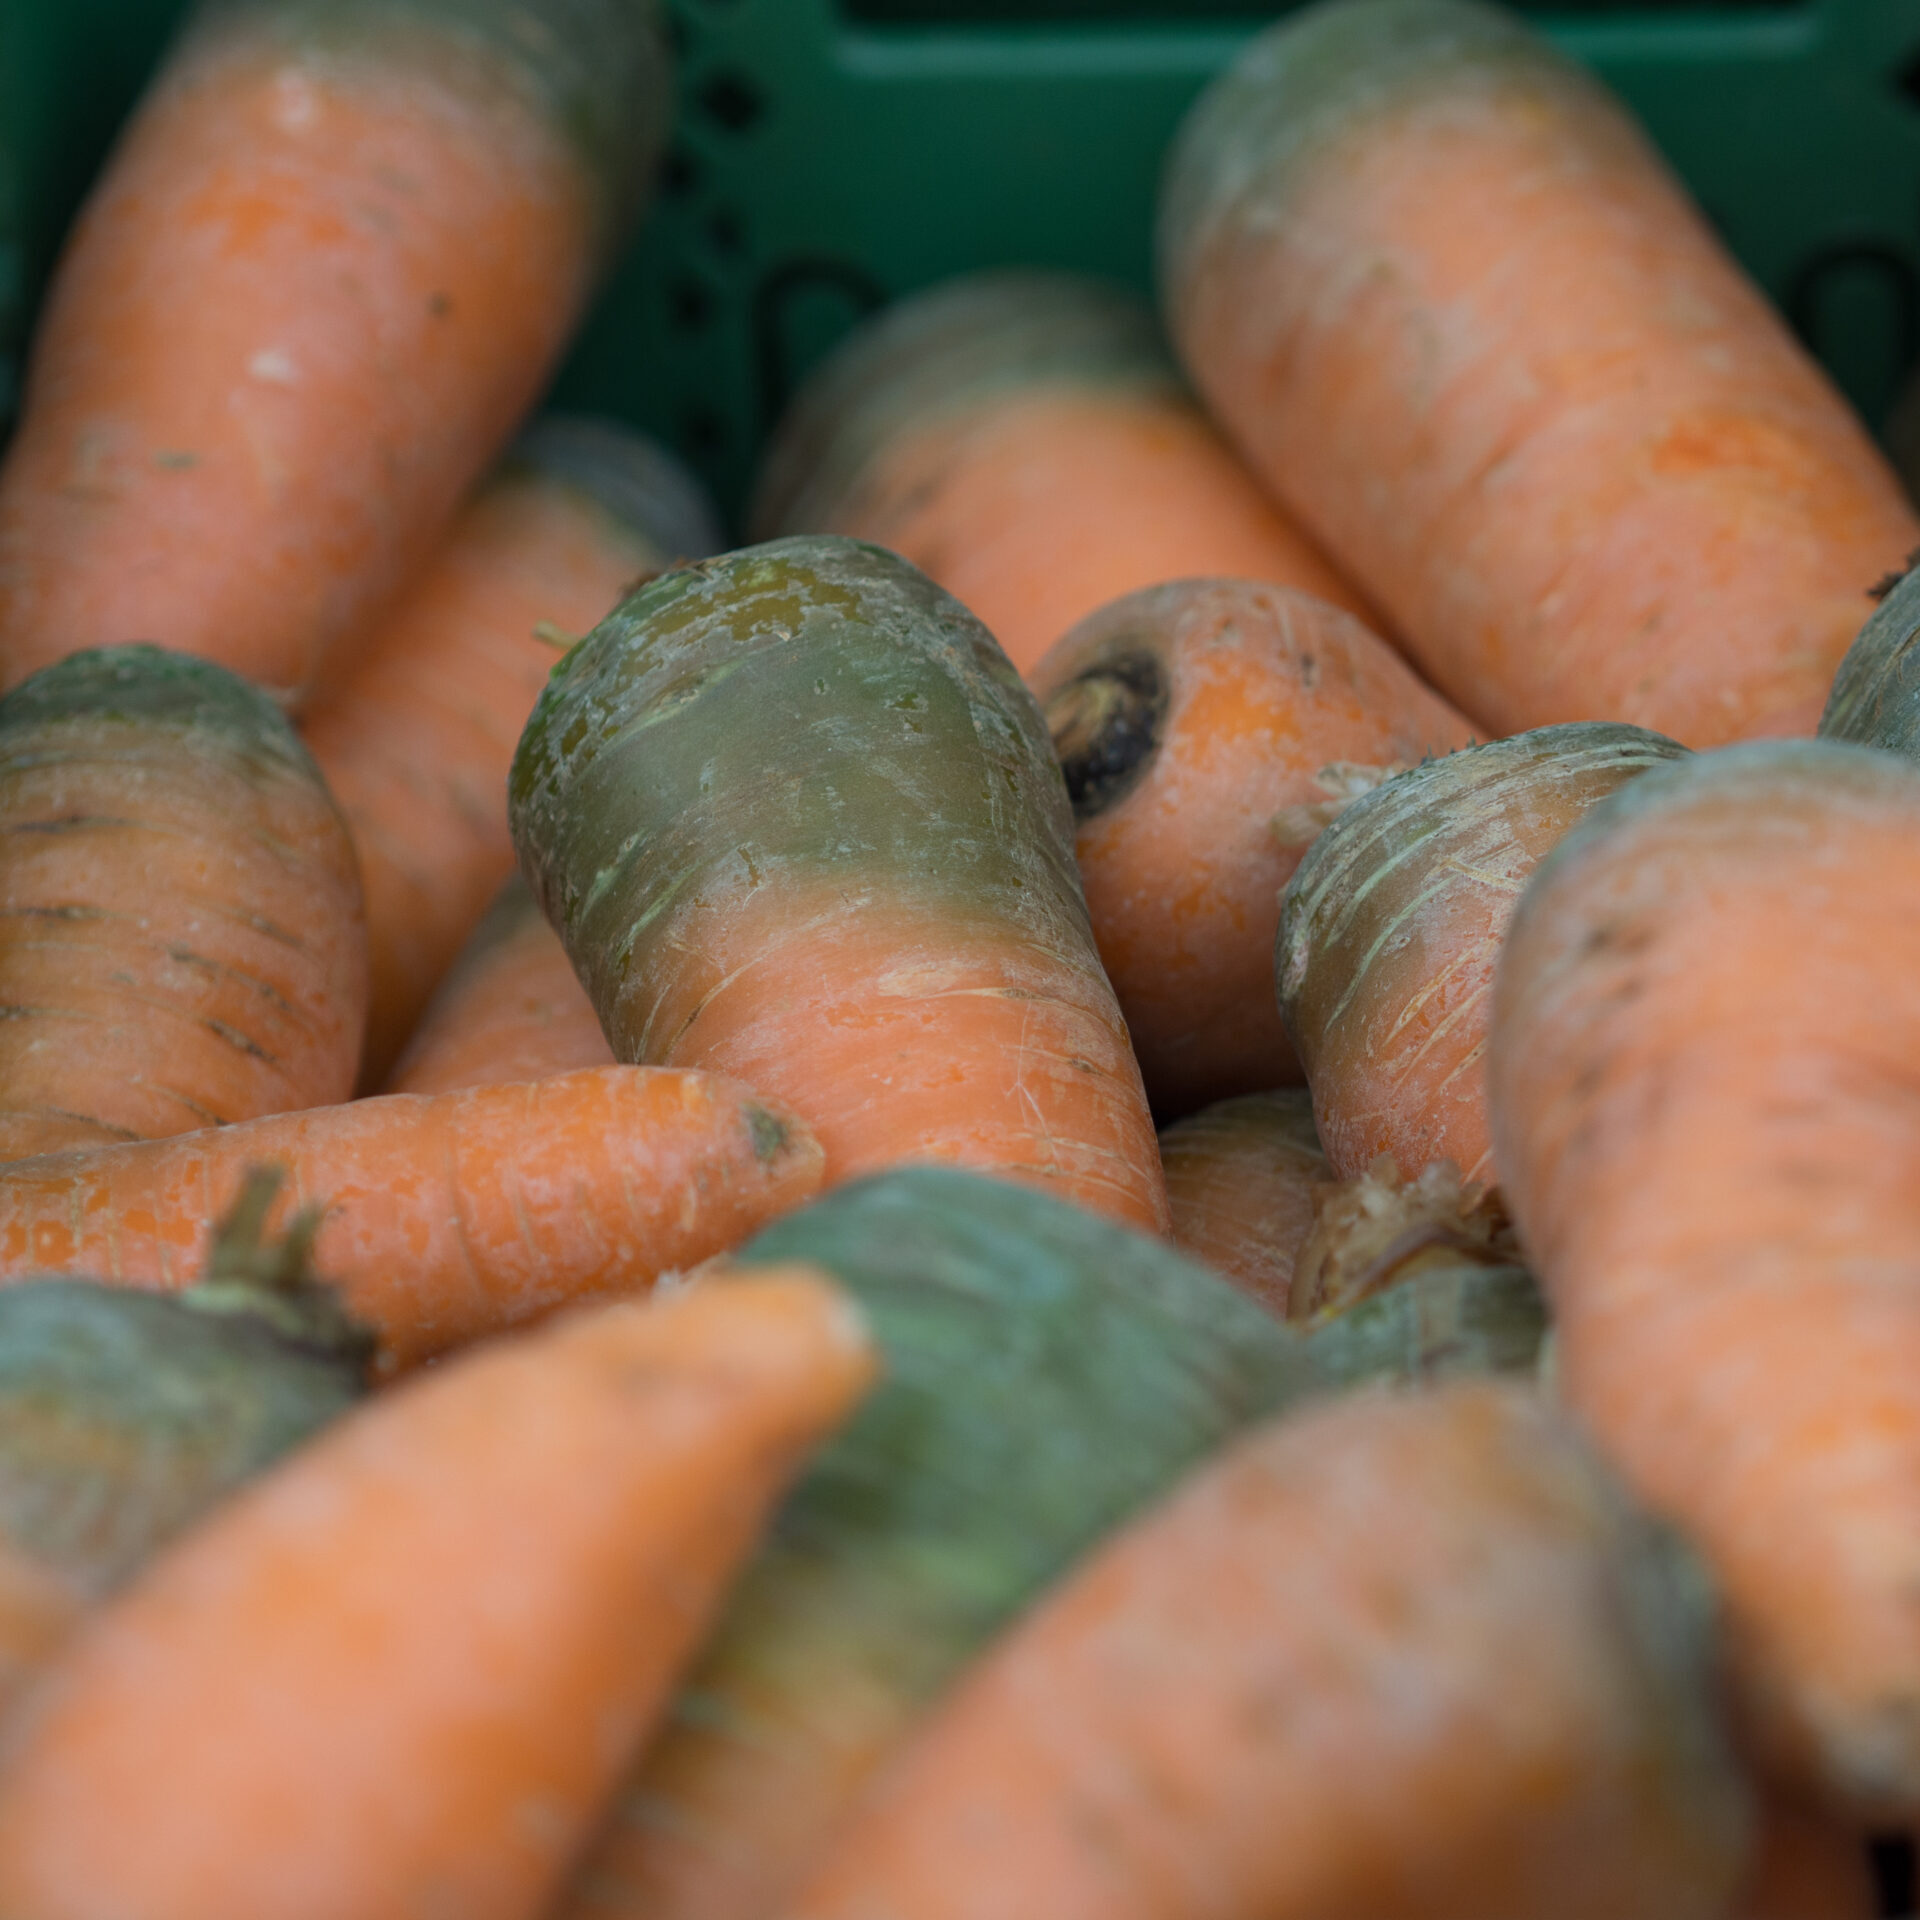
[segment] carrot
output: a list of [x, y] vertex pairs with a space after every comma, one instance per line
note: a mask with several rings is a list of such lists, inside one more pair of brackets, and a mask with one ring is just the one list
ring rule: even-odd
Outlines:
[[41, 1157], [0, 1169], [0, 1279], [82, 1271], [120, 1285], [172, 1291], [187, 1285], [203, 1264], [209, 1222], [228, 1202], [248, 1165], [279, 1164], [291, 1171], [285, 1209], [312, 1203], [326, 1208], [314, 1255], [352, 1313], [379, 1333], [384, 1367], [404, 1366], [584, 1297], [644, 1291], [659, 1275], [725, 1251], [779, 1211], [804, 1201], [820, 1186], [822, 1154], [805, 1125], [780, 1107], [717, 1075], [611, 1066], [527, 1083], [368, 1099], [150, 1143]]
[[0, 473], [0, 678], [8, 684], [78, 648], [143, 638], [218, 659], [295, 703], [425, 553], [544, 383], [631, 211], [665, 132], [666, 57], [654, 6], [589, 0], [441, 0], [396, 7], [365, 0], [212, 0], [201, 7], [124, 132], [67, 245], [33, 340], [18, 429]]
[[155, 1548], [242, 1482], [350, 1407], [362, 1392], [371, 1341], [307, 1272], [302, 1234], [275, 1245], [260, 1235], [275, 1183], [263, 1173], [251, 1181], [214, 1238], [205, 1278], [176, 1298], [159, 1298], [78, 1279], [30, 1282], [0, 1290], [0, 1593], [0, 1703], [7, 1701], [92, 1602], [121, 1585]]
[[507, 772], [521, 730], [561, 647], [596, 623], [638, 578], [721, 544], [697, 484], [654, 442], [593, 419], [548, 416], [523, 435], [505, 465], [465, 508], [446, 544], [383, 623], [358, 669], [320, 699], [301, 729], [354, 831], [366, 895], [372, 990], [362, 1080], [379, 1086], [436, 984], [514, 865], [504, 799]]
[[517, 1920], [542, 1913], [626, 1756], [638, 1746], [779, 1489], [811, 1445], [845, 1416], [873, 1375], [873, 1354], [856, 1311], [819, 1274], [799, 1268], [703, 1284], [654, 1303], [619, 1303], [482, 1351], [369, 1404], [189, 1535], [85, 1628], [16, 1721], [0, 1790], [0, 1910], [51, 1920], [138, 1913], [145, 1920], [407, 1920], [430, 1913]]
[[386, 1084], [390, 1092], [424, 1094], [510, 1081], [538, 1079], [614, 1062], [596, 1016], [558, 938], [522, 879], [516, 874], [503, 888], [438, 989]]
[[358, 878], [348, 832], [313, 763], [271, 700], [222, 668], [145, 645], [85, 651], [45, 670], [0, 700], [0, 1059], [0, 1160], [99, 1143], [153, 1138], [345, 1098], [351, 1087], [366, 1002], [366, 954]]
[[1722, 1586], [1747, 1716], [1772, 1767], [1865, 1817], [1909, 1821], [1920, 1804], [1920, 1529], [1920, 1178], [1913, 1081], [1920, 1068], [1920, 988], [1911, 977], [1920, 769], [1892, 754], [1837, 742], [1779, 742], [1730, 750], [1648, 773], [1592, 813], [1533, 879], [1509, 930], [1495, 993], [1487, 1079], [1506, 1198], [1557, 1315], [1560, 1391], [1650, 1501], [1700, 1544]]
[[1818, 1813], [1775, 1795], [1763, 1802], [1757, 1852], [1741, 1895], [1732, 1908], [1732, 1920], [1874, 1920], [1882, 1910], [1876, 1898], [1867, 1846], [1859, 1834]]
[[1281, 896], [1305, 848], [1343, 803], [1400, 768], [1471, 741], [1472, 724], [1428, 690], [1385, 644], [1340, 609], [1290, 589], [1229, 580], [1189, 580], [1143, 589], [1090, 614], [1029, 672], [1042, 704], [1075, 806], [1077, 856], [1101, 958], [1116, 989], [1156, 1112], [1165, 1119], [1235, 1093], [1263, 1091], [1301, 1077], [1273, 998], [1273, 956]]
[[1307, 852], [1287, 890], [1276, 959], [1279, 1006], [1308, 1074], [1321, 1141], [1336, 1174], [1357, 1179], [1385, 1154], [1409, 1177], [1448, 1159], [1470, 1184], [1490, 1184], [1496, 1177], [1486, 1110], [1483, 1057], [1495, 963], [1516, 898], [1539, 862], [1588, 809], [1623, 783], [1685, 752], [1673, 742], [1633, 727], [1597, 724], [1548, 728], [1464, 750], [1399, 775], [1352, 804]]
[[1166, 1501], [1101, 1546], [972, 1669], [875, 1785], [799, 1898], [779, 1910], [791, 1920], [1047, 1915], [1049, 1920], [1161, 1920], [1259, 1914], [1266, 1920], [1579, 1920], [1718, 1920], [1743, 1864], [1749, 1809], [1714, 1714], [1703, 1614], [1658, 1540], [1568, 1431], [1521, 1388], [1473, 1383], [1418, 1392], [1364, 1394], [1258, 1428], [1196, 1472]]
[[1818, 729], [1820, 736], [1885, 748], [1920, 758], [1920, 611], [1920, 551], [1907, 571], [1884, 583], [1885, 593], [1840, 663]]
[[1188, 395], [1145, 303], [1099, 282], [1059, 273], [996, 271], [967, 275], [902, 301], [855, 333], [805, 385], [771, 444], [750, 518], [757, 536], [836, 532], [894, 548], [976, 611], [1023, 673], [1073, 624], [1120, 595], [1170, 578], [1233, 574], [1299, 587], [1365, 616], [1365, 602], [1262, 493]]
[[521, 740], [508, 801], [521, 864], [587, 988], [617, 1059], [733, 1073], [803, 1113], [825, 1148], [830, 1183], [901, 1161], [939, 1159], [1028, 1178], [1121, 1219], [1158, 1229], [1167, 1217], [1154, 1133], [1123, 1023], [1093, 945], [1072, 854], [1069, 806], [1038, 708], [984, 627], [897, 556], [848, 540], [820, 538], [771, 542], [666, 574], [630, 598], [558, 666]]
[[1511, 14], [1470, 0], [1322, 0], [1257, 37], [1196, 107], [1177, 139], [1161, 194], [1161, 275], [1172, 333], [1196, 385], [1272, 491], [1378, 601], [1432, 682], [1495, 734], [1591, 718], [1633, 722], [1701, 747], [1755, 735], [1812, 731], [1834, 668], [1866, 611], [1865, 589], [1920, 540], [1920, 523], [1886, 463], [1833, 386], [1733, 261], [1619, 102]]

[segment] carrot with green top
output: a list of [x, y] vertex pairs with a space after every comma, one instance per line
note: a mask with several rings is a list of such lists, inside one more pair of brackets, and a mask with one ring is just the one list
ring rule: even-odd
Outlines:
[[1396, 1394], [1368, 1392], [1262, 1426], [1204, 1464], [1167, 1499], [1102, 1544], [985, 1655], [941, 1703], [839, 1831], [805, 1891], [776, 1910], [790, 1920], [996, 1920], [1017, 1914], [1068, 1920], [1607, 1920], [1721, 1920], [1744, 1864], [1751, 1811], [1715, 1711], [1706, 1611], [1666, 1542], [1635, 1512], [1575, 1435], [1522, 1388], [1477, 1382]]
[[1392, 650], [1343, 610], [1293, 589], [1235, 580], [1182, 580], [1132, 593], [1091, 614], [1030, 669], [1075, 805], [1077, 856], [1101, 958], [1115, 987], [1156, 1113], [1164, 1120], [1216, 1099], [1279, 1087], [1301, 1076], [1273, 997], [1273, 954], [1282, 894], [1306, 847], [1345, 803], [1397, 770], [1471, 742], [1473, 724], [1424, 686]]
[[366, 942], [355, 856], [346, 827], [312, 760], [272, 701], [222, 667], [152, 647], [134, 645], [76, 653], [0, 698], [0, 1068], [0, 1161], [97, 1144], [144, 1140], [345, 1099], [352, 1086], [366, 1006]]
[[1505, 1196], [1556, 1314], [1560, 1393], [1647, 1498], [1700, 1546], [1724, 1596], [1733, 1667], [1758, 1748], [1778, 1772], [1860, 1822], [1909, 1823], [1920, 1807], [1920, 1332], [1920, 985], [1907, 961], [1920, 920], [1920, 766], [1888, 752], [1835, 741], [1744, 745], [1644, 774], [1588, 816], [1533, 878], [1501, 952], [1489, 1042], [1488, 1089]]
[[522, 436], [506, 463], [464, 509], [448, 539], [378, 630], [363, 661], [306, 717], [301, 730], [349, 822], [359, 856], [367, 909], [371, 986], [362, 1082], [378, 1088], [440, 978], [514, 866], [505, 802], [506, 777], [518, 738], [558, 653], [597, 623], [638, 579], [720, 545], [712, 514], [695, 481], [657, 444], [607, 422], [549, 415]]
[[224, 662], [293, 704], [304, 699], [326, 661], [365, 639], [368, 619], [405, 581], [540, 391], [640, 198], [667, 124], [667, 64], [653, 0], [209, 0], [198, 9], [122, 136], [67, 242], [31, 346], [19, 424], [0, 471], [0, 685], [81, 648], [146, 639]]
[[1814, 729], [1833, 670], [1868, 610], [1867, 589], [1920, 541], [1920, 519], [1848, 404], [1735, 262], [1620, 103], [1515, 14], [1471, 0], [1321, 0], [1257, 36], [1200, 101], [1177, 137], [1161, 192], [1160, 246], [1163, 299], [1182, 360], [1217, 417], [1271, 489], [1376, 601], [1432, 682], [1494, 734], [1595, 719], [1643, 724], [1697, 747]]
[[822, 1153], [805, 1125], [785, 1109], [716, 1074], [610, 1066], [533, 1082], [366, 1099], [138, 1145], [47, 1156], [0, 1168], [0, 1281], [71, 1271], [125, 1286], [175, 1292], [202, 1271], [211, 1223], [228, 1205], [250, 1165], [279, 1164], [290, 1176], [274, 1220], [310, 1203], [325, 1209], [314, 1256], [352, 1314], [379, 1334], [383, 1368], [404, 1366], [589, 1296], [645, 1292], [659, 1276], [725, 1252], [775, 1215], [810, 1198], [821, 1182]]
[[984, 626], [898, 556], [842, 538], [779, 540], [665, 574], [628, 599], [555, 669], [515, 757], [508, 804], [523, 869], [582, 977], [617, 1059], [732, 1073], [803, 1113], [826, 1151], [830, 1183], [908, 1160], [942, 1160], [1027, 1179], [1124, 1220], [1158, 1229], [1167, 1217], [1154, 1133], [1124, 1024], [1094, 947], [1073, 857], [1069, 803], [1039, 710]]
[[1517, 897], [1540, 861], [1591, 807], [1623, 784], [1686, 752], [1672, 741], [1635, 727], [1598, 724], [1546, 728], [1469, 748], [1398, 775], [1350, 805], [1309, 849], [1288, 887], [1275, 958], [1280, 1010], [1307, 1070], [1320, 1137], [1336, 1174], [1357, 1180], [1387, 1155], [1400, 1176], [1416, 1180], [1434, 1163], [1449, 1160], [1466, 1184], [1486, 1186], [1498, 1179], [1486, 1112], [1484, 1053], [1496, 961]]
[[639, 1746], [782, 1486], [813, 1445], [844, 1418], [872, 1380], [875, 1356], [857, 1310], [815, 1270], [793, 1268], [703, 1282], [657, 1302], [613, 1304], [477, 1352], [368, 1404], [183, 1538], [83, 1629], [14, 1721], [0, 1792], [0, 1910], [54, 1920], [133, 1912], [152, 1920], [404, 1920], [438, 1911], [475, 1920], [531, 1920], [544, 1911], [626, 1759]]
[[901, 301], [851, 336], [803, 388], [770, 447], [750, 519], [758, 537], [829, 532], [885, 544], [919, 566], [981, 616], [1023, 674], [1074, 623], [1121, 595], [1165, 580], [1206, 575], [1240, 576], [1294, 586], [1363, 614], [1366, 604], [1262, 492], [1185, 390], [1146, 303], [1103, 283], [1057, 272], [997, 271], [967, 275]]
[[614, 1062], [598, 1020], [559, 939], [517, 873], [504, 887], [434, 995], [386, 1084], [390, 1093], [428, 1094], [511, 1081], [539, 1079]]

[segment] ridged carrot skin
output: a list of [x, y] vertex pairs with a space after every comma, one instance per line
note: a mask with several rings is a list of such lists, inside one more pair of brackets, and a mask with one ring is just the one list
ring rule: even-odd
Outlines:
[[1513, 14], [1469, 0], [1322, 0], [1254, 39], [1197, 105], [1176, 141], [1161, 194], [1161, 279], [1172, 333], [1193, 380], [1273, 492], [1377, 601], [1429, 679], [1495, 734], [1596, 718], [1645, 725], [1697, 746], [1814, 729], [1835, 666], [1869, 609], [1866, 590], [1920, 541], [1920, 518], [1842, 397], [1727, 252], [1620, 103]]
[[386, 1092], [425, 1094], [550, 1076], [614, 1063], [597, 1017], [559, 939], [518, 873], [505, 885], [435, 993], [388, 1080]]
[[1920, 758], [1920, 563], [1895, 580], [1840, 662], [1818, 730], [1822, 737], [1889, 749]]
[[1341, 1178], [1358, 1179], [1386, 1154], [1409, 1179], [1448, 1159], [1468, 1182], [1488, 1185], [1498, 1178], [1486, 1111], [1484, 1053], [1495, 966], [1515, 902], [1538, 864], [1587, 810], [1623, 784], [1685, 753], [1675, 742], [1637, 728], [1599, 723], [1546, 728], [1466, 749], [1397, 776], [1352, 804], [1312, 846], [1288, 886], [1276, 955], [1278, 1003], [1312, 1086], [1317, 1127], [1329, 1161]]
[[540, 390], [637, 200], [665, 131], [668, 69], [652, 0], [214, 0], [201, 8], [124, 132], [66, 247], [32, 346], [18, 429], [0, 472], [0, 680], [7, 684], [77, 648], [145, 639], [222, 661], [297, 705], [328, 658], [365, 638], [368, 618], [417, 565]]
[[313, 762], [271, 700], [223, 668], [151, 646], [87, 650], [45, 670], [0, 700], [0, 1044], [0, 1159], [171, 1134], [344, 1099], [351, 1089], [366, 1005], [366, 944], [356, 860], [346, 827]]
[[1365, 615], [1365, 602], [1267, 498], [1184, 388], [1147, 304], [1114, 287], [1072, 275], [1021, 270], [974, 273], [904, 299], [854, 333], [804, 385], [771, 444], [750, 518], [756, 537], [835, 532], [897, 550], [978, 613], [1023, 674], [1076, 622], [1119, 595], [1168, 579], [1227, 574], [1291, 585]]
[[1470, 743], [1474, 725], [1425, 686], [1386, 644], [1338, 607], [1289, 588], [1221, 579], [1176, 581], [1129, 594], [1088, 616], [1029, 671], [1065, 772], [1077, 822], [1076, 851], [1100, 955], [1120, 1001], [1156, 1114], [1165, 1121], [1213, 1100], [1285, 1085], [1301, 1075], [1273, 998], [1273, 954], [1281, 895], [1312, 838], [1345, 801], [1401, 768]]
[[1257, 1428], [1196, 1471], [1172, 1496], [1104, 1543], [983, 1657], [927, 1720], [838, 1835], [805, 1893], [778, 1910], [792, 1920], [1004, 1920], [1208, 1920], [1242, 1914], [1293, 1920], [1720, 1920], [1744, 1862], [1750, 1810], [1715, 1715], [1705, 1618], [1670, 1554], [1573, 1435], [1524, 1388], [1475, 1382], [1402, 1394], [1364, 1393]]
[[1540, 871], [1520, 905], [1501, 958], [1490, 1041], [1489, 1089], [1505, 1195], [1557, 1315], [1560, 1391], [1650, 1501], [1701, 1546], [1722, 1590], [1748, 1717], [1773, 1765], [1866, 1818], [1909, 1821], [1920, 1806], [1920, 1614], [1920, 1529], [1920, 1187], [1913, 1079], [1920, 1070], [1920, 982], [1906, 965], [1920, 892], [1920, 767], [1886, 752], [1833, 742], [1778, 742], [1733, 749], [1647, 774], [1590, 815]]
[[436, 555], [383, 622], [357, 668], [319, 699], [301, 729], [354, 833], [367, 908], [372, 987], [361, 1083], [379, 1087], [441, 977], [515, 865], [505, 803], [506, 776], [522, 729], [561, 649], [595, 625], [637, 580], [721, 544], [711, 511], [692, 478], [657, 444], [607, 422], [548, 415], [522, 436], [504, 465], [465, 507]]
[[278, 1214], [312, 1202], [328, 1210], [314, 1249], [317, 1268], [335, 1282], [348, 1309], [378, 1333], [385, 1367], [408, 1365], [588, 1296], [644, 1292], [657, 1277], [727, 1251], [779, 1212], [805, 1202], [819, 1188], [823, 1156], [808, 1129], [787, 1110], [716, 1074], [609, 1066], [535, 1082], [372, 1098], [152, 1143], [41, 1157], [0, 1169], [0, 1279], [70, 1271], [122, 1285], [174, 1291], [191, 1283], [203, 1265], [211, 1221], [228, 1205], [249, 1165], [280, 1165], [290, 1177]]
[[871, 1381], [875, 1355], [856, 1311], [818, 1273], [798, 1268], [706, 1282], [653, 1303], [616, 1303], [483, 1350], [370, 1403], [193, 1531], [85, 1628], [16, 1720], [0, 1797], [0, 1910], [55, 1920], [138, 1913], [146, 1920], [412, 1920], [429, 1913], [520, 1920], [544, 1910], [625, 1759], [640, 1743], [780, 1489], [813, 1444], [842, 1420]]
[[1068, 800], [1038, 708], [983, 625], [898, 556], [844, 539], [779, 540], [665, 574], [631, 597], [556, 668], [515, 756], [508, 805], [523, 869], [586, 985], [617, 1059], [733, 1073], [803, 1113], [826, 1150], [830, 1183], [905, 1161], [941, 1160], [1020, 1177], [1130, 1223], [1162, 1228], [1167, 1207], [1152, 1126], [1123, 1021], [1095, 950], [1073, 857]]

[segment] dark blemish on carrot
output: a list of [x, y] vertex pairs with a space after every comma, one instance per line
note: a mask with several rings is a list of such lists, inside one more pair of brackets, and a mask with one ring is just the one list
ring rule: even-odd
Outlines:
[[1085, 822], [1119, 801], [1142, 779], [1161, 745], [1169, 703], [1169, 689], [1159, 660], [1152, 652], [1115, 652], [1063, 684], [1045, 702], [1045, 717], [1059, 759], [1076, 821]]

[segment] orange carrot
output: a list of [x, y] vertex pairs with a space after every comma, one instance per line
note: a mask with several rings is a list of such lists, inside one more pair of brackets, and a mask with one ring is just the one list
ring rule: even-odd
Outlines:
[[1261, 1091], [1301, 1077], [1274, 999], [1273, 955], [1282, 894], [1306, 847], [1343, 803], [1403, 767], [1470, 742], [1472, 724], [1423, 685], [1393, 652], [1345, 612], [1294, 590], [1236, 581], [1193, 579], [1135, 592], [1090, 615], [1030, 670], [1075, 804], [1077, 856], [1101, 958], [1115, 987], [1156, 1113], [1166, 1119], [1234, 1093]]
[[1569, 1432], [1522, 1388], [1476, 1383], [1397, 1394], [1363, 1392], [1256, 1430], [1195, 1473], [1173, 1497], [1111, 1539], [992, 1649], [927, 1721], [839, 1834], [789, 1920], [1001, 1920], [1016, 1914], [1059, 1920], [1416, 1920], [1720, 1920], [1743, 1863], [1748, 1807], [1715, 1719], [1703, 1620], [1661, 1546]]
[[595, 1013], [555, 931], [545, 919], [522, 878], [516, 875], [502, 890], [435, 995], [386, 1085], [391, 1093], [428, 1094], [511, 1081], [538, 1079], [612, 1063], [613, 1057]]
[[1231, 574], [1296, 586], [1364, 615], [1366, 605], [1302, 534], [1270, 504], [1184, 390], [1146, 304], [1101, 283], [1063, 274], [1004, 270], [970, 275], [903, 301], [852, 336], [803, 389], [770, 448], [751, 519], [758, 536], [830, 532], [873, 541], [902, 553], [977, 613], [1023, 673], [1075, 622], [1119, 595], [1168, 579]]
[[306, 752], [270, 699], [222, 668], [147, 646], [86, 651], [43, 671], [0, 701], [0, 1113], [0, 1159], [170, 1134], [343, 1099], [351, 1088], [366, 1003], [366, 949], [355, 857], [344, 823]]
[[292, 1174], [276, 1217], [310, 1202], [326, 1207], [314, 1258], [353, 1314], [380, 1333], [386, 1366], [406, 1365], [586, 1296], [644, 1291], [659, 1275], [724, 1252], [779, 1212], [805, 1201], [820, 1186], [822, 1153], [804, 1123], [738, 1084], [704, 1073], [608, 1066], [535, 1082], [363, 1100], [150, 1143], [43, 1157], [0, 1168], [0, 1279], [77, 1271], [125, 1285], [171, 1290], [189, 1285], [203, 1266], [209, 1230], [251, 1164], [283, 1164]]
[[1646, 1496], [1702, 1546], [1724, 1594], [1745, 1704], [1762, 1750], [1785, 1777], [1815, 1784], [1858, 1817], [1909, 1821], [1920, 1808], [1920, 1527], [1920, 1108], [1920, 985], [1908, 963], [1920, 884], [1920, 768], [1889, 753], [1830, 742], [1778, 742], [1723, 751], [1646, 774], [1591, 814], [1533, 879], [1499, 962], [1487, 1076], [1502, 1180], [1526, 1249], [1555, 1306], [1561, 1392]]
[[1470, 0], [1322, 0], [1263, 33], [1201, 100], [1178, 138], [1161, 197], [1162, 279], [1174, 337], [1199, 389], [1274, 493], [1379, 602], [1432, 682], [1495, 733], [1596, 718], [1640, 723], [1697, 746], [1814, 728], [1834, 667], [1867, 612], [1866, 589], [1920, 541], [1920, 519], [1845, 401], [1728, 254], [1618, 101], [1511, 14]]
[[623, 1763], [640, 1743], [778, 1492], [811, 1445], [844, 1418], [871, 1377], [874, 1357], [858, 1312], [814, 1270], [799, 1267], [704, 1283], [656, 1303], [613, 1305], [466, 1357], [351, 1416], [186, 1537], [84, 1629], [15, 1722], [0, 1792], [0, 1911], [50, 1920], [139, 1913], [141, 1920], [396, 1920], [532, 1920], [546, 1905]]
[[369, 612], [403, 583], [543, 384], [629, 214], [665, 130], [665, 54], [653, 5], [451, 0], [404, 8], [357, 0], [246, 0], [204, 6], [131, 121], [81, 216], [47, 299], [30, 359], [19, 427], [0, 475], [0, 680], [9, 683], [79, 647], [143, 639], [224, 661], [291, 702], [304, 697], [325, 655], [363, 632]]
[[1873, 1920], [1880, 1913], [1866, 1843], [1859, 1834], [1819, 1813], [1773, 1795], [1763, 1805], [1757, 1853], [1741, 1895], [1731, 1910], [1732, 1920]]
[[504, 785], [515, 745], [557, 653], [596, 623], [639, 578], [720, 543], [695, 481], [655, 444], [617, 427], [586, 419], [548, 416], [522, 437], [505, 466], [466, 508], [445, 545], [384, 623], [358, 670], [323, 696], [301, 729], [353, 830], [367, 903], [372, 985], [362, 1081], [379, 1086], [440, 977], [513, 867]]
[[510, 813], [523, 867], [587, 987], [617, 1058], [732, 1073], [793, 1106], [819, 1134], [831, 1182], [907, 1161], [942, 1160], [1026, 1180], [1138, 1226], [1164, 1227], [1167, 1209], [1154, 1134], [1124, 1025], [1095, 951], [1073, 862], [1069, 805], [1038, 708], [980, 622], [897, 556], [844, 539], [774, 541], [666, 574], [629, 599], [557, 668], [523, 738], [511, 776]]
[[1484, 1050], [1495, 964], [1516, 898], [1539, 862], [1590, 807], [1625, 782], [1685, 751], [1673, 742], [1635, 727], [1597, 724], [1542, 729], [1464, 750], [1395, 777], [1346, 809], [1308, 851], [1287, 890], [1276, 961], [1280, 1009], [1307, 1070], [1320, 1137], [1335, 1173], [1356, 1180], [1387, 1155], [1401, 1174], [1416, 1178], [1435, 1162], [1448, 1160], [1468, 1183], [1486, 1185], [1496, 1179], [1484, 1090]]

